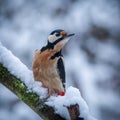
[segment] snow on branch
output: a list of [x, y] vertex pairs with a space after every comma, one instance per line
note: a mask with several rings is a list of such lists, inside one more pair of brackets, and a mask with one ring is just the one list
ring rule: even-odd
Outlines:
[[[50, 120], [57, 119], [61, 120], [65, 119], [68, 120], [72, 119], [73, 120], [83, 120], [84, 117], [84, 120], [97, 120], [90, 115], [88, 107], [86, 103], [81, 96], [80, 91], [72, 86], [67, 89], [66, 92], [65, 96], [52, 96], [48, 98], [47, 97], [47, 89], [43, 88], [41, 83], [39, 82], [34, 81], [33, 75], [32, 71], [27, 68], [19, 59], [12, 54], [12, 52], [7, 49], [0, 43], [0, 82], [5, 85], [10, 89], [27, 104], [37, 113], [44, 119]], [[75, 117], [71, 113], [72, 110], [76, 110], [77, 117]], [[34, 101], [35, 98], [35, 103], [31, 105], [30, 102]], [[20, 85], [20, 86], [18, 85], [19, 83]], [[17, 89], [20, 88], [20, 90]], [[23, 94], [24, 92], [25, 94], [25, 95]], [[17, 81], [17, 86], [16, 84]], [[14, 85], [11, 84], [13, 83]], [[72, 116], [73, 116], [73, 119], [72, 118]], [[15, 81], [15, 85], [14, 83]], [[21, 97], [22, 95], [22, 99]], [[28, 103], [27, 101], [28, 99]]]
[[10, 73], [14, 75], [18, 78], [21, 79], [22, 82], [27, 86], [28, 90], [31, 90], [36, 93], [40, 96], [42, 97], [46, 97], [47, 90], [43, 88], [41, 83], [39, 82], [34, 82], [33, 74], [32, 71], [29, 70], [17, 57], [13, 55], [11, 51], [10, 51], [0, 44], [0, 63], [2, 63], [4, 67], [6, 67]]

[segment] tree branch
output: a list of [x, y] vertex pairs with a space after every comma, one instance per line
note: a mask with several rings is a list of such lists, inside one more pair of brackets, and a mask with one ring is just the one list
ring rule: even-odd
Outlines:
[[[87, 104], [81, 96], [80, 92], [78, 89], [71, 86], [68, 88], [67, 88], [65, 96], [51, 96], [48, 98], [41, 99], [40, 96], [45, 95], [44, 92], [44, 88], [42, 88], [40, 84], [35, 82], [33, 76], [32, 72], [16, 57], [12, 54], [12, 52], [0, 44], [0, 82], [14, 93], [24, 102], [31, 108], [41, 117], [45, 120], [65, 120], [66, 117], [66, 119], [77, 120], [84, 120], [84, 118], [81, 118], [80, 115], [82, 113], [85, 118], [86, 116], [91, 119], [88, 120], [95, 120], [89, 113]], [[15, 77], [18, 76], [19, 76], [19, 78]], [[39, 88], [40, 86], [40, 90]]]
[[57, 114], [55, 114], [54, 109], [52, 107], [48, 106], [45, 104], [46, 100], [45, 99], [43, 100], [39, 99], [39, 96], [32, 92], [30, 92], [28, 91], [26, 86], [22, 83], [20, 79], [19, 79], [15, 76], [10, 73], [1, 63], [0, 66], [0, 83], [1, 83], [9, 89], [14, 93], [24, 102], [30, 107], [41, 117], [45, 120], [64, 120], [64, 118], [63, 118]]
[[[0, 83], [1, 83], [9, 89], [19, 97], [19, 99], [20, 99], [36, 112], [37, 114], [45, 120], [64, 120], [64, 118], [57, 114], [55, 112], [53, 108], [45, 104], [46, 100], [47, 102], [47, 98], [45, 99], [39, 99], [39, 96], [35, 93], [29, 91], [24, 83], [22, 83], [20, 79], [19, 79], [8, 71], [7, 68], [5, 68], [0, 62]], [[74, 105], [66, 106], [66, 108], [67, 108], [70, 115], [71, 120], [83, 120], [83, 118], [79, 118], [80, 112], [79, 113], [79, 108], [78, 104], [76, 104]]]

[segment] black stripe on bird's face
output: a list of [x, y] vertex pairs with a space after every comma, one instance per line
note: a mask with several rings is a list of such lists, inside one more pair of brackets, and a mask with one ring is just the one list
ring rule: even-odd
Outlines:
[[55, 31], [51, 32], [48, 38], [48, 41], [51, 43], [53, 43], [60, 38], [61, 38], [68, 33], [63, 30], [59, 29], [57, 30], [53, 30]]
[[70, 35], [66, 35], [56, 40], [53, 44], [55, 45], [59, 43], [59, 42], [68, 38], [70, 39], [72, 35], [73, 36], [75, 34], [68, 34]]
[[59, 29], [57, 30], [56, 30], [50, 33], [50, 36], [48, 38], [48, 42], [46, 46], [41, 49], [41, 51], [43, 51], [49, 49], [54, 49], [55, 46], [60, 45], [61, 45], [61, 50], [63, 46], [68, 42], [71, 37], [72, 36], [75, 34], [71, 34], [67, 35], [67, 34], [68, 33], [63, 30]]
[[[41, 49], [41, 52], [48, 49], [54, 49], [55, 46], [62, 43], [63, 45], [61, 46], [63, 46], [72, 38], [70, 37], [74, 35], [75, 34], [71, 34], [64, 36], [58, 39], [54, 42], [52, 43], [48, 41], [47, 45]], [[61, 47], [61, 49], [62, 49], [62, 48]]]

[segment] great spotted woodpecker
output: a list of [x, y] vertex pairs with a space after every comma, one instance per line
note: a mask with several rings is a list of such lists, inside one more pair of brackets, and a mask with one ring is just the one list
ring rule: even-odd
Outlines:
[[49, 38], [48, 36], [48, 41], [47, 45], [41, 48], [41, 50], [37, 50], [35, 53], [32, 65], [33, 75], [34, 73], [34, 78], [37, 82], [38, 81], [42, 82], [43, 87], [48, 88], [48, 95], [55, 94], [63, 96], [65, 94], [65, 90], [64, 86], [65, 82], [65, 72], [63, 60], [61, 52], [61, 50], [65, 44], [69, 41], [74, 34], [66, 34], [68, 33], [63, 30], [59, 29], [50, 33]]

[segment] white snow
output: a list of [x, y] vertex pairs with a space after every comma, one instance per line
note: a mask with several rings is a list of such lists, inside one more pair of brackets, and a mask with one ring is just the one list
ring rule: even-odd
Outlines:
[[13, 74], [22, 80], [23, 83], [27, 86], [28, 90], [31, 90], [36, 93], [42, 98], [46, 97], [47, 93], [47, 89], [43, 88], [41, 83], [39, 82], [34, 81], [33, 75], [32, 71], [27, 68], [18, 58], [13, 55], [11, 51], [10, 51], [6, 48], [0, 43], [0, 63], [1, 63], [6, 67], [7, 67], [10, 72], [11, 73]]
[[[24, 0], [18, 1], [14, 0], [11, 2], [7, 2], [3, 10], [6, 8], [11, 7], [16, 12], [9, 12], [13, 15], [12, 19], [8, 19], [5, 17], [0, 16], [1, 27], [0, 28], [0, 41], [8, 48], [19, 58], [30, 68], [32, 59], [32, 55], [35, 49], [40, 48], [45, 45], [48, 34], [53, 30], [57, 28], [61, 28], [67, 30], [72, 31], [78, 34], [81, 38], [75, 40], [74, 45], [76, 41], [81, 41], [82, 37], [86, 37], [88, 35], [87, 31], [89, 31], [92, 25], [99, 26], [97, 27], [102, 27], [109, 30], [113, 36], [110, 41], [114, 41], [114, 36], [118, 35], [120, 30], [119, 5], [116, 0], [110, 0], [108, 3], [108, 0], [88, 0], [78, 1], [71, 4], [62, 4], [70, 1], [65, 1], [63, 0], [59, 1], [53, 0], [55, 1], [48, 4], [48, 0], [37, 0], [34, 2]], [[66, 68], [67, 78], [67, 86], [74, 85], [74, 80], [82, 91], [83, 96], [86, 100], [89, 106], [91, 113], [95, 116], [99, 118], [105, 117], [99, 114], [101, 106], [107, 109], [111, 108], [120, 113], [120, 107], [115, 107], [120, 105], [120, 101], [119, 103], [120, 98], [115, 96], [116, 93], [111, 93], [111, 91], [99, 87], [95, 84], [99, 81], [97, 80], [103, 81], [107, 80], [110, 82], [115, 71], [112, 67], [105, 64], [100, 63], [102, 60], [107, 63], [111, 62], [115, 65], [119, 65], [119, 49], [117, 49], [112, 42], [108, 43], [97, 43], [96, 37], [94, 42], [93, 38], [89, 37], [88, 40], [89, 49], [96, 54], [98, 59], [98, 64], [94, 65], [89, 63], [85, 53], [81, 49], [80, 51], [80, 46], [73, 45], [66, 49], [69, 52], [64, 56]], [[54, 15], [54, 11], [58, 9], [63, 10], [63, 11], [67, 9], [67, 14], [60, 14]], [[39, 93], [37, 89], [39, 89], [40, 84], [39, 82], [36, 88], [36, 81], [34, 85], [34, 90]], [[29, 79], [25, 82], [33, 87], [32, 83], [29, 84]], [[5, 117], [10, 115], [4, 110]], [[17, 115], [13, 113], [13, 117], [17, 119], [16, 117]], [[31, 72], [27, 72], [32, 76]], [[110, 103], [112, 98], [112, 104]], [[70, 77], [73, 75], [74, 78]], [[32, 114], [27, 114], [32, 116]], [[69, 54], [68, 57], [66, 55]]]
[[[10, 51], [6, 48], [0, 43], [0, 63], [1, 63], [6, 67], [7, 67], [10, 72], [22, 80], [22, 81], [28, 88], [31, 92], [31, 90], [36, 93], [42, 98], [47, 96], [47, 90], [41, 86], [43, 85], [41, 84], [43, 83], [34, 81], [33, 75], [32, 71], [27, 68], [18, 58], [13, 55], [11, 51]], [[81, 117], [85, 118], [85, 120], [94, 120], [91, 116], [89, 112], [89, 111], [88, 107], [86, 103], [81, 96], [80, 91], [78, 89], [71, 86], [66, 90], [66, 92], [65, 96], [51, 96], [46, 103], [46, 104], [55, 108], [55, 112], [66, 118], [67, 120], [71, 119], [69, 118], [69, 114], [66, 107], [72, 105], [77, 104], [75, 103], [79, 104], [80, 108]]]
[[82, 97], [79, 90], [78, 89], [71, 86], [69, 87], [68, 87], [66, 91], [65, 96], [56, 96], [58, 97], [54, 96], [51, 96], [46, 103], [48, 105], [54, 107], [56, 111], [55, 112], [59, 114], [68, 120], [70, 120], [70, 118], [67, 108], [68, 107], [71, 105], [73, 105], [78, 104], [79, 106], [80, 113], [80, 117], [82, 117], [86, 120], [97, 120], [91, 116], [87, 105], [83, 98]]

